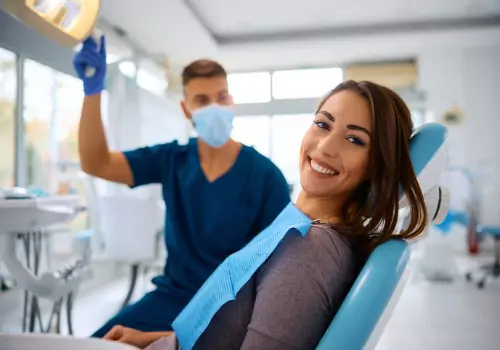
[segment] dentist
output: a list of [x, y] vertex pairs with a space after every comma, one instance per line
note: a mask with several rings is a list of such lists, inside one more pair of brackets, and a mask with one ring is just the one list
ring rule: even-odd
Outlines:
[[[106, 66], [106, 46], [104, 36], [99, 47], [93, 39], [87, 39], [74, 59], [74, 67], [83, 84], [85, 95], [79, 129], [79, 152], [82, 169], [89, 175], [134, 187], [161, 182], [166, 206], [165, 240], [168, 252], [164, 274], [153, 279], [156, 288], [134, 304], [125, 308], [94, 333], [93, 337], [103, 337], [115, 324], [150, 332], [170, 330], [172, 322], [218, 265], [229, 255], [239, 250], [270, 223], [290, 201], [287, 183], [282, 173], [271, 161], [250, 147], [245, 146], [230, 138], [234, 120], [233, 101], [228, 89], [227, 74], [221, 65], [211, 60], [198, 60], [185, 67], [182, 76], [184, 99], [181, 104], [185, 115], [193, 124], [198, 136], [189, 140], [186, 145], [179, 145], [177, 141], [123, 152], [110, 151], [107, 144], [101, 114], [101, 92], [105, 89]], [[85, 71], [88, 66], [96, 68], [93, 77], [87, 77]]]

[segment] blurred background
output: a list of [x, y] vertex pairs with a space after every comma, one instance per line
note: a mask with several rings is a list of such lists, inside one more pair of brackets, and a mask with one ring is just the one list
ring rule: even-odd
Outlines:
[[[345, 79], [374, 81], [396, 90], [410, 107], [415, 127], [428, 122], [442, 122], [448, 127], [448, 166], [442, 181], [452, 190], [452, 212], [443, 226], [431, 228], [429, 237], [414, 248], [412, 276], [377, 349], [500, 349], [500, 281], [492, 276], [484, 281], [476, 266], [494, 263], [496, 242], [497, 263], [500, 220], [500, 156], [500, 104], [498, 84], [500, 80], [500, 0], [380, 0], [325, 1], [313, 0], [175, 0], [163, 1], [103, 0], [97, 27], [108, 39], [108, 88], [104, 95], [103, 117], [110, 147], [121, 150], [175, 140], [186, 142], [193, 133], [179, 106], [182, 95], [180, 76], [183, 67], [194, 59], [207, 58], [219, 61], [228, 71], [229, 88], [237, 105], [233, 137], [270, 158], [283, 171], [295, 199], [300, 189], [297, 157], [301, 138], [309, 126], [320, 98]], [[138, 277], [130, 297], [132, 301], [148, 290], [150, 277], [162, 270], [165, 253], [161, 239], [162, 211], [158, 210], [158, 226], [151, 228], [150, 243], [145, 242], [145, 256], [131, 261], [108, 252], [109, 243], [121, 230], [111, 233], [102, 229], [102, 221], [115, 220], [103, 215], [98, 204], [101, 197], [118, 193], [157, 202], [162, 197], [158, 186], [134, 190], [86, 177], [80, 170], [77, 148], [77, 130], [84, 91], [71, 66], [74, 51], [57, 44], [0, 9], [0, 188], [25, 187], [50, 193], [78, 195], [87, 208], [66, 227], [48, 234], [44, 264], [54, 266], [92, 247], [92, 276], [83, 281], [73, 308], [73, 334], [87, 336], [119, 309], [126, 296], [135, 267]], [[13, 277], [0, 265], [2, 288], [0, 295], [0, 332], [21, 332], [22, 291], [10, 286]], [[42, 302], [42, 310], [51, 309]]]

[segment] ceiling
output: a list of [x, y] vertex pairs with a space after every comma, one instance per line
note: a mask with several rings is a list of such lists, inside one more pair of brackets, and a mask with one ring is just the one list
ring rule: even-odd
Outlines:
[[312, 32], [320, 30], [357, 26], [381, 24], [428, 21], [434, 19], [438, 20], [477, 15], [484, 15], [500, 9], [500, 2], [490, 0], [443, 0], [439, 1], [431, 0], [385, 0], [381, 1], [361, 0], [340, 1], [308, 0], [248, 0], [188, 0], [186, 1], [214, 34], [222, 39], [238, 37], [243, 38], [258, 34], [263, 35], [294, 33], [303, 31]]
[[245, 70], [289, 68], [322, 65], [337, 65], [352, 61], [396, 59], [414, 57], [421, 50], [443, 47], [443, 45], [488, 45], [500, 43], [500, 0], [382, 0], [378, 1], [360, 0], [341, 1], [337, 0], [159, 0], [139, 1], [135, 0], [102, 0], [102, 18], [109, 24], [120, 27], [127, 33], [127, 39], [154, 56], [166, 55], [173, 70], [177, 71], [189, 61], [203, 57], [218, 59], [230, 70]]

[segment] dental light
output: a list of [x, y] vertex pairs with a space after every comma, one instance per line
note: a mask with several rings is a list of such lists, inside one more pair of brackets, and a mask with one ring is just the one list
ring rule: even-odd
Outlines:
[[47, 37], [55, 41], [64, 46], [73, 47], [84, 40], [91, 35], [99, 14], [100, 4], [100, 0], [3, 0], [2, 9], [27, 25], [37, 30]]

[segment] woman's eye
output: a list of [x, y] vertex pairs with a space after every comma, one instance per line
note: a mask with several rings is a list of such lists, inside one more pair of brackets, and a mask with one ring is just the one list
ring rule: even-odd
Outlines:
[[347, 140], [352, 143], [359, 146], [363, 146], [365, 145], [363, 141], [357, 137], [351, 136], [346, 138], [348, 139]]
[[324, 129], [329, 130], [329, 126], [326, 122], [320, 121], [315, 121], [313, 122], [317, 125], [316, 126], [322, 129]]

